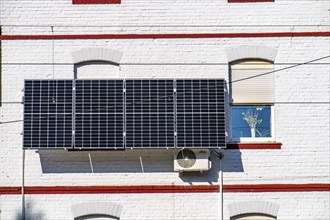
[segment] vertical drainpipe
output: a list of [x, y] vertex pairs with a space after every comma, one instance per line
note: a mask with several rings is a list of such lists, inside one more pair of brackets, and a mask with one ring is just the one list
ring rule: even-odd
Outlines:
[[22, 208], [21, 213], [22, 211], [22, 220], [25, 220], [25, 193], [24, 189], [25, 183], [25, 150], [26, 149], [22, 148], [22, 179], [21, 192]]
[[218, 175], [219, 191], [219, 209], [220, 207], [219, 212], [220, 218], [221, 220], [225, 219], [223, 217], [223, 168], [222, 159], [224, 158], [224, 154], [222, 152], [218, 152], [214, 150], [211, 151], [219, 158], [219, 171]]
[[223, 171], [222, 160], [224, 156], [222, 153], [220, 153], [219, 158], [219, 185], [220, 201], [220, 218], [221, 220], [225, 219], [223, 217]]

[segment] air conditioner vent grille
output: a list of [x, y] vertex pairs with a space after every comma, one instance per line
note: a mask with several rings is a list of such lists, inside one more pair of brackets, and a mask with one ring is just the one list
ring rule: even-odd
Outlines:
[[189, 168], [193, 167], [196, 162], [196, 156], [194, 152], [191, 150], [185, 149], [181, 151], [177, 154], [177, 162], [181, 167], [185, 168]]

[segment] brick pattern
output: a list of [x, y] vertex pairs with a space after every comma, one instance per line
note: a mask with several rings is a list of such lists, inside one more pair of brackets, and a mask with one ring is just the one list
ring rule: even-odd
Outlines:
[[257, 45], [244, 45], [238, 47], [230, 48], [226, 50], [228, 61], [228, 62], [232, 62], [237, 60], [246, 59], [263, 59], [274, 62], [277, 54], [277, 50], [273, 48], [265, 46]]
[[116, 64], [119, 64], [123, 54], [122, 52], [105, 48], [86, 48], [76, 51], [72, 52], [72, 55], [73, 63], [76, 64], [84, 62], [93, 61], [104, 61]]
[[277, 204], [272, 203], [263, 201], [249, 201], [247, 202], [240, 202], [232, 203], [227, 206], [231, 217], [238, 215], [250, 213], [258, 213], [270, 215], [276, 217], [278, 213], [280, 206]]
[[[329, 98], [329, 58], [291, 68], [293, 65], [329, 55], [329, 18], [327, 1], [299, 1], [285, 0], [272, 3], [230, 4], [226, 1], [173, 1], [163, 0], [151, 1], [133, 0], [111, 5], [85, 4], [75, 5], [69, 0], [42, 1], [22, 0], [18, 1], [1, 1], [2, 47], [2, 105], [0, 109], [0, 121], [5, 123], [0, 124], [0, 187], [9, 187], [3, 190], [10, 193], [0, 196], [1, 219], [17, 219], [22, 198], [18, 194], [21, 185], [22, 161], [21, 155], [23, 118], [22, 92], [24, 79], [72, 79], [75, 63], [86, 59], [72, 57], [72, 52], [90, 48], [100, 48], [117, 52], [104, 58], [120, 64], [114, 68], [105, 68], [97, 65], [89, 65], [85, 72], [91, 78], [106, 69], [105, 78], [223, 78], [228, 82], [228, 62], [242, 57], [259, 55], [243, 48], [271, 48], [262, 50], [270, 60], [275, 60], [275, 121], [276, 143], [282, 143], [281, 149], [224, 150], [223, 169], [224, 185], [230, 186], [224, 194], [224, 218], [229, 219], [228, 205], [235, 202], [264, 201], [279, 205], [278, 219], [329, 219], [329, 192], [311, 191], [309, 186], [303, 191], [290, 191], [262, 192], [256, 185], [271, 184], [316, 184], [329, 183]], [[25, 186], [65, 186], [74, 187], [85, 186], [172, 185], [218, 185], [219, 159], [212, 154], [212, 169], [200, 175], [189, 174], [181, 176], [173, 170], [173, 150], [162, 150], [90, 151], [26, 151], [25, 170]], [[86, 202], [110, 202], [122, 206], [121, 219], [220, 219], [219, 206], [219, 192], [183, 193], [129, 193], [107, 194], [26, 194], [27, 216], [31, 219], [73, 219], [71, 206]], [[230, 124], [229, 104], [227, 107], [226, 124]], [[238, 55], [228, 55], [235, 47]], [[242, 47], [244, 54], [236, 49]], [[98, 57], [87, 52], [89, 57]], [[115, 58], [118, 51], [123, 54]]]
[[87, 203], [83, 203], [74, 205], [71, 207], [72, 211], [73, 217], [76, 218], [84, 216], [97, 214], [100, 215], [106, 215], [115, 217], [120, 218], [121, 213], [123, 208], [121, 205], [109, 202], [89, 202]]

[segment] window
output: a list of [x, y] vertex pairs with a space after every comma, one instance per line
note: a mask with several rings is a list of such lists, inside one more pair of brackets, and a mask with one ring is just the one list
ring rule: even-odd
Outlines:
[[240, 60], [242, 61], [235, 62], [230, 65], [231, 105], [231, 141], [270, 141], [274, 137], [273, 126], [273, 113], [274, 95], [275, 91], [274, 84], [273, 64], [269, 61], [257, 60]]
[[234, 139], [243, 138], [270, 138], [272, 133], [271, 124], [272, 126], [271, 117], [272, 113], [271, 112], [272, 109], [271, 106], [232, 106], [232, 136]]
[[120, 4], [121, 2], [121, 0], [72, 0], [72, 3], [75, 4]]

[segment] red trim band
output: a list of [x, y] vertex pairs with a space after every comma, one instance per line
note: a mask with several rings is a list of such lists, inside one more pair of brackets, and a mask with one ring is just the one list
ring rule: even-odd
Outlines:
[[[167, 185], [143, 185], [141, 186], [28, 186], [24, 187], [25, 194], [129, 194], [133, 193], [137, 194], [142, 193], [206, 193], [219, 192], [219, 185], [199, 185], [189, 186]], [[0, 187], [0, 194], [21, 194], [21, 187]]]
[[264, 2], [273, 2], [276, 0], [228, 0], [228, 3], [249, 3]]
[[261, 37], [322, 37], [326, 37], [330, 36], [330, 32], [274, 32], [272, 33], [220, 33], [184, 34], [87, 34], [83, 35], [79, 34], [75, 35], [74, 34], [68, 35], [0, 35], [0, 40], [63, 40], [86, 39], [169, 39], [192, 38], [238, 38]]
[[21, 194], [21, 187], [0, 187], [0, 195], [14, 195]]
[[[219, 192], [219, 185], [199, 185], [189, 186], [167, 185], [146, 185], [142, 186], [29, 186], [25, 187], [25, 194], [128, 194], [135, 193], [133, 194], [148, 193], [215, 193]], [[223, 185], [223, 192], [230, 193], [238, 193], [261, 192], [302, 192], [325, 191], [330, 191], [330, 184], [252, 184], [248, 185]], [[21, 194], [21, 187], [0, 187], [0, 195], [4, 195]]]
[[72, 4], [120, 4], [121, 2], [121, 0], [72, 0]]
[[223, 191], [226, 192], [304, 192], [323, 191], [330, 191], [330, 184], [268, 184], [256, 185], [252, 184], [250, 185], [224, 185], [223, 187]]
[[226, 150], [241, 149], [281, 149], [281, 143], [263, 143], [259, 144], [253, 143], [230, 143], [228, 144], [227, 145]]

